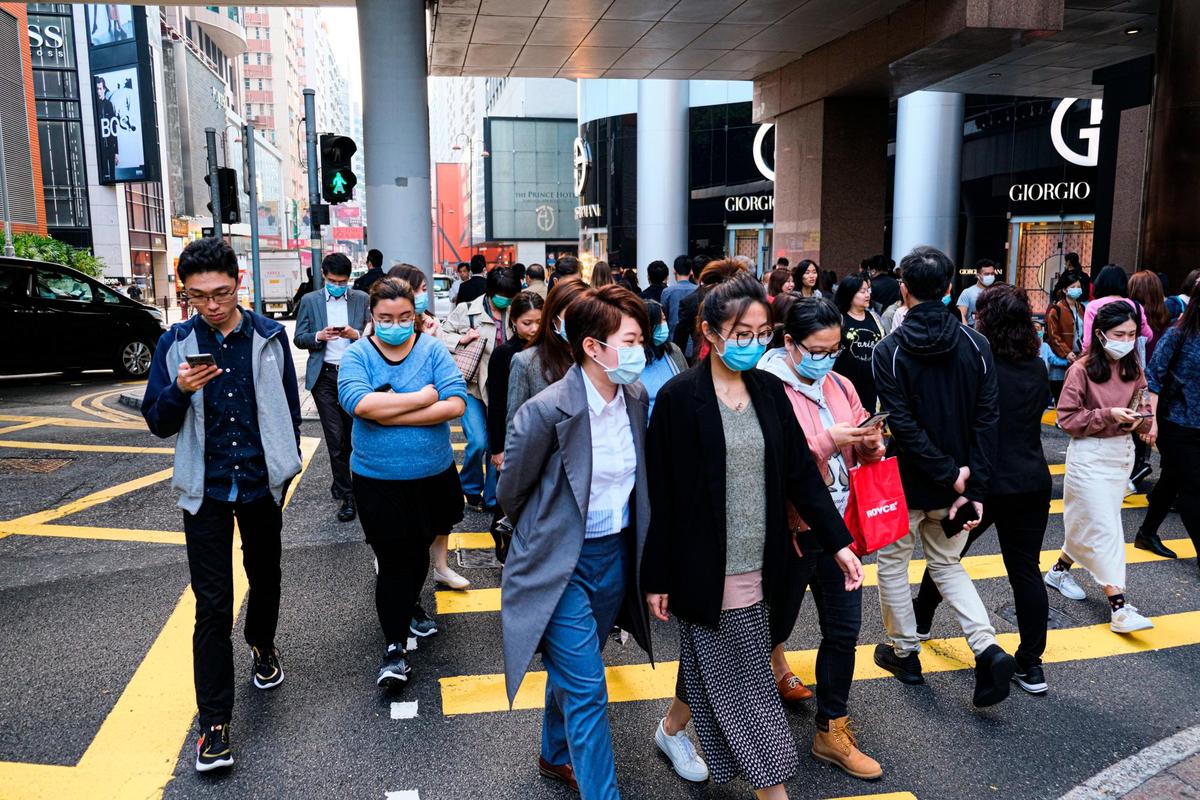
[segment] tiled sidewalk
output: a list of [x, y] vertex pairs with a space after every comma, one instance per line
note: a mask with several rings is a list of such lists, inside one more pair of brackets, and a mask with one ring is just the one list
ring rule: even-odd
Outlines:
[[1200, 800], [1200, 725], [1169, 737], [1113, 765], [1063, 796], [1060, 800]]

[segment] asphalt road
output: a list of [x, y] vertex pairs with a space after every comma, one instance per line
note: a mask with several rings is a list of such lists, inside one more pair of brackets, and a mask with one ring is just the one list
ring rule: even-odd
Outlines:
[[[191, 769], [195, 728], [191, 676], [188, 578], [180, 515], [167, 480], [147, 478], [171, 467], [170, 443], [155, 439], [109, 396], [124, 387], [108, 374], [90, 373], [78, 379], [0, 379], [0, 570], [0, 797], [258, 797], [385, 798], [471, 798], [539, 800], [572, 796], [537, 776], [540, 710], [446, 714], [447, 708], [478, 710], [495, 701], [490, 685], [448, 679], [501, 673], [499, 614], [493, 610], [437, 614], [443, 632], [413, 653], [414, 679], [396, 698], [380, 694], [373, 681], [383, 644], [374, 610], [371, 556], [357, 523], [338, 524], [324, 449], [318, 446], [285, 512], [282, 608], [278, 640], [288, 679], [270, 694], [253, 690], [238, 628], [234, 635], [240, 675], [233, 724], [236, 766], [221, 776], [199, 776]], [[1036, 699], [1015, 691], [1008, 702], [983, 712], [971, 708], [972, 673], [953, 660], [962, 636], [947, 608], [933, 628], [948, 670], [929, 673], [925, 687], [905, 687], [861, 663], [850, 704], [863, 749], [883, 762], [884, 779], [861, 783], [808, 758], [813, 708], [801, 707], [789, 716], [802, 757], [799, 775], [788, 785], [792, 798], [826, 798], [906, 792], [923, 800], [985, 798], [1055, 798], [1111, 763], [1198, 721], [1200, 610], [1196, 561], [1131, 563], [1129, 596], [1144, 612], [1165, 622], [1143, 640], [1145, 652], [1128, 653], [1127, 641], [1093, 625], [1107, 622], [1107, 606], [1093, 585], [1087, 602], [1073, 603], [1051, 592], [1052, 642], [1059, 662], [1046, 665], [1050, 695]], [[689, 785], [677, 778], [654, 748], [652, 732], [667, 703], [656, 686], [672, 684], [668, 678], [632, 680], [609, 707], [619, 781], [626, 798], [730, 798], [751, 796], [747, 784]], [[981, 577], [976, 583], [999, 631], [1013, 632], [1011, 591], [1003, 577]], [[862, 645], [883, 640], [877, 591], [865, 589]], [[818, 645], [814, 608], [807, 603], [788, 650], [809, 651]], [[613, 641], [605, 652], [610, 665], [639, 665], [647, 659], [634, 644]], [[674, 623], [655, 625], [657, 658], [672, 663], [678, 652]], [[480, 589], [498, 586], [499, 570], [486, 566], [460, 569]], [[1050, 462], [1062, 463], [1066, 438], [1049, 426], [1043, 437]], [[1052, 515], [1043, 550], [1062, 542], [1062, 515]], [[1178, 517], [1171, 514], [1162, 532], [1165, 539], [1186, 538]], [[488, 519], [469, 511], [461, 531], [484, 532]], [[972, 557], [998, 553], [994, 533], [976, 544]], [[1144, 510], [1124, 511], [1129, 542]], [[422, 600], [431, 611], [440, 603], [429, 583]], [[319, 423], [305, 422], [303, 436], [320, 437]], [[440, 598], [448, 609], [462, 598]]]

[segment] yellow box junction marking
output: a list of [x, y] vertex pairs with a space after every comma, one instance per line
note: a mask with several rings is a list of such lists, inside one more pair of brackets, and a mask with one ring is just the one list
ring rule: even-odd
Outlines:
[[142, 418], [127, 412], [117, 410], [106, 407], [102, 401], [108, 398], [119, 395], [129, 390], [123, 388], [114, 390], [108, 389], [83, 395], [71, 401], [71, 407], [78, 411], [101, 419], [110, 422], [135, 422], [144, 426]]
[[1057, 415], [1055, 409], [1047, 409], [1042, 416], [1042, 425], [1055, 426], [1057, 422]]
[[[442, 590], [435, 593], [437, 613], [444, 614], [488, 612], [498, 612], [501, 607], [500, 588], [486, 588], [463, 591]], [[1001, 554], [962, 557], [961, 563], [972, 580], [978, 580], [1005, 577], [1007, 573]], [[1125, 544], [1127, 564], [1145, 563], [1166, 560], [1147, 551], [1138, 549], [1131, 544]], [[1195, 547], [1189, 537], [1166, 541], [1167, 546], [1176, 551], [1180, 559], [1196, 557]], [[920, 584], [927, 562], [922, 559], [912, 559], [909, 564], [909, 584]], [[1048, 570], [1056, 561], [1061, 551], [1054, 549], [1041, 552], [1039, 561], [1042, 570]], [[877, 566], [873, 564], [864, 564], [864, 586], [877, 586]]]
[[[0, 761], [0, 798], [7, 800], [58, 800], [79, 797], [134, 798], [159, 798], [173, 775], [179, 753], [196, 712], [191, 667], [191, 642], [195, 611], [194, 596], [189, 587], [182, 594], [170, 616], [77, 765], [70, 767]], [[77, 505], [87, 499], [91, 506], [133, 490], [131, 481], [55, 509], [21, 518], [26, 521], [50, 513], [54, 519], [83, 509]], [[286, 508], [312, 460], [320, 440], [312, 437], [301, 438], [302, 468], [283, 501]], [[234, 567], [234, 607], [240, 611], [248, 586], [243, 569]], [[161, 473], [146, 477], [162, 480]]]
[[174, 449], [169, 447], [126, 446], [122, 445], [100, 445], [68, 443], [22, 441], [0, 438], [0, 447], [7, 448], [75, 452], [110, 453], [141, 454], [162, 454], [169, 455], [174, 453]]
[[[1154, 617], [1155, 628], [1134, 634], [1124, 635], [1113, 633], [1108, 624], [1049, 631], [1044, 662], [1055, 663], [1088, 660], [1200, 644], [1200, 610]], [[509, 711], [502, 673], [440, 678], [443, 713], [448, 716]], [[607, 667], [609, 703], [668, 699], [674, 695], [678, 661], [661, 662], [653, 670], [649, 664]], [[925, 674], [974, 669], [974, 658], [963, 637], [928, 641], [922, 647], [922, 667]], [[546, 679], [545, 671], [531, 671], [526, 675], [513, 704], [514, 710], [543, 708]], [[892, 677], [889, 673], [875, 666], [872, 656], [875, 644], [858, 645], [854, 678], [858, 681]], [[797, 676], [809, 683], [815, 681], [816, 649], [787, 652], [788, 662]], [[1019, 633], [1004, 633], [997, 637], [1001, 646], [1012, 653], [1019, 643]]]
[[6, 434], [43, 426], [50, 424], [46, 421], [42, 420], [36, 420], [7, 426], [0, 429], [0, 434]]
[[39, 416], [0, 414], [0, 422], [16, 422], [23, 423], [38, 422], [45, 425], [60, 427], [119, 430], [135, 430], [146, 431], [146, 425], [143, 420], [118, 422], [98, 421], [99, 420], [51, 416]]

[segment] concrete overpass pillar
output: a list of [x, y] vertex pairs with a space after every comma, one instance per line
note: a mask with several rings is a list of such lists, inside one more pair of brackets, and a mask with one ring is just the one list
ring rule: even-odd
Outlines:
[[637, 141], [637, 231], [636, 250], [639, 279], [642, 285], [648, 285], [646, 270], [651, 261], [660, 260], [670, 264], [676, 256], [688, 253], [689, 89], [687, 80], [639, 80], [638, 89]]
[[919, 90], [898, 99], [895, 156], [895, 183], [893, 205], [892, 256], [897, 262], [916, 246], [926, 245], [938, 248], [954, 259], [957, 251], [963, 129], [965, 98], [962, 94]]
[[395, 262], [406, 262], [420, 267], [432, 279], [432, 243], [430, 157], [426, 61], [426, 24], [424, 3], [389, 0], [357, 0], [357, 13], [362, 69], [366, 203], [369, 210], [369, 246], [383, 251], [385, 269]]

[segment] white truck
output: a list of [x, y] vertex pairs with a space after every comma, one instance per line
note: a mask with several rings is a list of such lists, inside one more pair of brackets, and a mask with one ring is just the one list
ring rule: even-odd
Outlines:
[[263, 295], [262, 307], [265, 314], [272, 317], [294, 317], [297, 310], [293, 304], [293, 299], [304, 278], [299, 251], [265, 251], [260, 253], [261, 282]]

